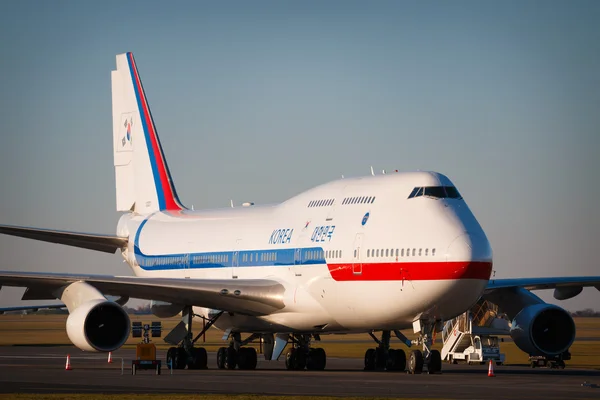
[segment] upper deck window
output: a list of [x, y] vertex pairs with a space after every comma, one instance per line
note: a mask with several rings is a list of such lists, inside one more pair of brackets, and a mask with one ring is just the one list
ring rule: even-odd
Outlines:
[[415, 187], [409, 195], [408, 199], [423, 196], [433, 198], [444, 198], [463, 199], [456, 188], [452, 186], [430, 186], [428, 187]]

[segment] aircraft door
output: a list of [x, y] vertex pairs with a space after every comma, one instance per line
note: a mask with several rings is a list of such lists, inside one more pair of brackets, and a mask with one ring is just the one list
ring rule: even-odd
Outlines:
[[354, 244], [352, 268], [353, 274], [358, 275], [362, 275], [362, 251], [363, 253], [362, 245], [364, 233], [358, 233], [355, 238]]
[[240, 251], [242, 240], [243, 239], [237, 239], [232, 257], [232, 278], [237, 280], [238, 276], [238, 271], [240, 263]]
[[293, 271], [295, 276], [302, 276], [301, 268], [302, 262], [302, 249], [298, 248], [296, 248], [294, 252], [294, 262]]

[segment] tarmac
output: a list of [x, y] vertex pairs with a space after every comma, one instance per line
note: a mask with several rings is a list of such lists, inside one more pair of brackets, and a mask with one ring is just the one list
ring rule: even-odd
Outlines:
[[[477, 399], [600, 399], [600, 370], [572, 369], [556, 370], [506, 366], [495, 366], [496, 378], [487, 377], [487, 366], [443, 365], [443, 374], [410, 375], [397, 372], [367, 372], [362, 370], [363, 359], [328, 358], [326, 371], [286, 371], [283, 361], [259, 361], [257, 370], [249, 371], [216, 369], [216, 354], [209, 352], [209, 370], [169, 370], [163, 365], [162, 375], [156, 376], [154, 371], [139, 371], [135, 376], [131, 376], [131, 360], [135, 355], [135, 350], [123, 349], [113, 353], [113, 363], [108, 365], [106, 353], [85, 353], [73, 347], [44, 347], [0, 346], [0, 393], [158, 393], [296, 395], [316, 395], [346, 397], [369, 397]], [[72, 370], [65, 371], [66, 354], [70, 354]], [[159, 357], [164, 361], [165, 351], [159, 351]]]

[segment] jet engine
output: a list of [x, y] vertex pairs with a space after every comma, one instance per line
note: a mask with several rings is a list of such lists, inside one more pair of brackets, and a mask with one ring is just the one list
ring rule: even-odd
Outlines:
[[574, 340], [576, 330], [574, 322], [569, 313], [557, 306], [549, 304], [536, 304], [524, 308], [516, 315], [512, 323], [510, 334], [516, 345], [523, 351], [527, 353], [531, 356], [552, 356], [561, 354], [568, 350]]
[[107, 299], [93, 286], [83, 281], [79, 281], [70, 284], [61, 290], [60, 298], [68, 308], [70, 314], [67, 319], [66, 328], [67, 334], [72, 343], [83, 351], [113, 351], [121, 347], [129, 337], [131, 325], [128, 315], [120, 305]]
[[168, 318], [173, 317], [180, 313], [183, 310], [184, 306], [179, 304], [174, 304], [166, 302], [158, 301], [151, 301], [150, 309], [153, 315], [160, 318]]
[[86, 302], [75, 309], [68, 317], [66, 327], [67, 333], [69, 338], [74, 345], [83, 350], [90, 351], [113, 351], [119, 348], [125, 343], [129, 336], [131, 326], [129, 317], [122, 307], [115, 303], [105, 300], [99, 300], [97, 299]]

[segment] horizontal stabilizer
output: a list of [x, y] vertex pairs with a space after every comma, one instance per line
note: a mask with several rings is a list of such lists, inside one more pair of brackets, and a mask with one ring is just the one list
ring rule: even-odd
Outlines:
[[119, 249], [127, 246], [128, 239], [115, 236], [73, 232], [45, 229], [0, 225], [0, 234], [4, 234], [66, 245], [109, 253], [114, 253]]

